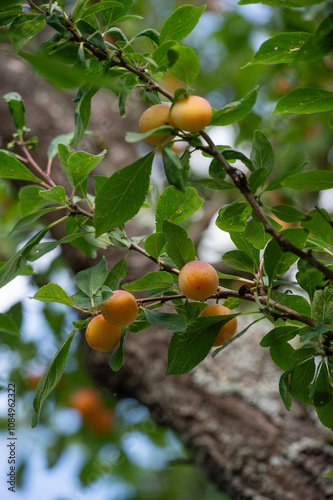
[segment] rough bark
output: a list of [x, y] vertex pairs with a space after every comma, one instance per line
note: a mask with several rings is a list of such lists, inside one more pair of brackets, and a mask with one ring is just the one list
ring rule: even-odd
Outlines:
[[[193, 454], [193, 459], [206, 470], [209, 476], [223, 491], [227, 491], [233, 499], [272, 500], [319, 500], [333, 498], [333, 482], [320, 476], [333, 467], [332, 435], [320, 425], [313, 410], [294, 402], [290, 413], [285, 409], [278, 394], [278, 383], [280, 371], [272, 362], [267, 351], [259, 347], [259, 342], [265, 326], [254, 328], [214, 359], [209, 356], [189, 375], [165, 377], [169, 332], [152, 327], [146, 331], [128, 335], [125, 347], [125, 362], [120, 371], [114, 374], [108, 367], [108, 355], [91, 350], [83, 341], [82, 350], [87, 368], [95, 379], [119, 397], [133, 397], [149, 407], [156, 422], [162, 425], [170, 425]], [[2, 93], [14, 90], [21, 93], [27, 105], [28, 124], [41, 139], [41, 146], [36, 152], [36, 159], [45, 165], [45, 151], [51, 139], [59, 134], [72, 131], [74, 105], [69, 101], [73, 96], [62, 94], [46, 85], [14, 58], [2, 56], [0, 82]], [[110, 156], [103, 162], [104, 174], [129, 163], [135, 158], [135, 151], [123, 142], [124, 132], [130, 122], [120, 121], [108, 96], [99, 95], [94, 98], [92, 119], [90, 128], [98, 131], [98, 135], [89, 139], [87, 147], [98, 149], [101, 145], [110, 149]], [[94, 263], [69, 245], [65, 245], [62, 251], [75, 272]], [[129, 257], [129, 281], [151, 269], [152, 264], [133, 252]], [[1, 116], [0, 131], [1, 147], [5, 147], [12, 131], [6, 103], [1, 100], [0, 109]], [[123, 256], [126, 250], [112, 247], [105, 252], [110, 267]], [[63, 228], [57, 226], [52, 235], [57, 238], [63, 236]], [[61, 179], [60, 168], [54, 170], [57, 180]]]

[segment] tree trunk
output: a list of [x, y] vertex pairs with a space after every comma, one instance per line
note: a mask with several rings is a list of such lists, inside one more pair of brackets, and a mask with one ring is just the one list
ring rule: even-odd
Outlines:
[[[165, 377], [169, 332], [152, 327], [143, 332], [129, 334], [125, 343], [125, 362], [119, 372], [113, 373], [108, 366], [109, 355], [94, 351], [82, 341], [82, 350], [87, 368], [95, 379], [119, 397], [132, 397], [149, 407], [156, 422], [173, 428], [192, 454], [195, 461], [206, 470], [211, 480], [234, 499], [273, 500], [319, 500], [333, 498], [333, 481], [321, 477], [333, 467], [332, 434], [319, 424], [314, 410], [295, 401], [290, 412], [286, 410], [278, 394], [278, 384], [281, 371], [272, 363], [268, 351], [258, 346], [263, 334], [270, 327], [266, 324], [267, 328], [255, 326], [243, 337], [213, 359], [209, 355], [197, 368], [187, 375]], [[21, 93], [28, 107], [27, 124], [40, 137], [41, 146], [34, 154], [38, 161], [45, 165], [45, 153], [50, 140], [57, 135], [73, 130], [73, 108], [69, 96], [51, 89], [15, 58], [1, 56], [1, 87], [3, 92], [14, 91]], [[135, 151], [123, 142], [125, 128], [135, 130], [136, 126], [128, 127], [130, 121], [124, 122], [112, 110], [114, 105], [109, 97], [99, 94], [94, 99], [90, 129], [97, 131], [98, 144], [94, 146], [94, 135], [87, 147], [110, 147], [111, 154], [103, 163], [104, 175], [109, 175], [114, 170], [135, 160]], [[96, 263], [69, 245], [64, 245], [63, 252], [74, 272]], [[128, 282], [154, 268], [143, 256], [132, 253], [128, 260], [129, 271]], [[1, 148], [10, 140], [11, 122], [5, 102], [1, 100], [0, 111], [2, 118], [0, 126]], [[110, 269], [128, 250], [111, 247], [102, 252], [107, 258]], [[52, 235], [57, 238], [64, 236], [64, 228], [56, 225]], [[56, 182], [63, 178], [59, 167], [54, 171]]]

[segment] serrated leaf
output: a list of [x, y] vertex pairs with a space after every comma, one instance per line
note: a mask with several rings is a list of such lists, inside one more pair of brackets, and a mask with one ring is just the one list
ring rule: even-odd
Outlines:
[[246, 65], [261, 64], [269, 64], [292, 63], [301, 48], [311, 37], [310, 33], [302, 32], [290, 32], [286, 33], [281, 33], [272, 37], [264, 42], [254, 56], [254, 58]]
[[196, 259], [195, 249], [192, 240], [188, 236], [185, 230], [181, 227], [165, 220], [163, 223], [163, 231], [165, 239], [165, 248], [168, 255], [175, 264], [180, 269], [188, 262], [192, 261]]
[[[273, 239], [268, 243], [264, 253], [264, 263], [265, 271], [271, 283], [275, 276], [281, 276], [287, 272], [292, 264], [299, 258], [296, 255], [290, 252], [283, 252], [275, 239]], [[292, 229], [287, 229], [281, 232], [289, 241], [301, 249], [304, 248], [305, 243], [308, 235], [307, 232], [299, 228]]]
[[260, 252], [259, 254], [259, 249], [256, 248], [247, 240], [246, 233], [236, 232], [230, 232], [230, 237], [231, 239], [238, 249], [246, 253], [250, 256], [253, 262], [258, 269], [260, 260], [259, 258]]
[[124, 284], [123, 287], [126, 291], [138, 291], [160, 289], [169, 289], [173, 287], [173, 283], [174, 279], [173, 275], [165, 271], [149, 272], [143, 277], [129, 283]]
[[104, 158], [106, 154], [106, 149], [97, 155], [90, 154], [83, 151], [78, 151], [71, 154], [68, 158], [67, 163], [67, 167], [70, 173], [71, 179], [73, 180], [74, 186], [80, 193], [84, 195], [86, 194], [87, 176], [100, 162]]
[[[132, 16], [126, 16], [127, 13], [132, 5], [133, 1], [134, 0], [122, 0], [121, 3], [121, 7], [115, 7], [111, 8], [106, 11], [103, 11], [103, 17], [106, 25], [112, 23], [114, 24], [116, 22], [118, 23], [122, 21], [123, 17], [125, 21], [127, 17], [131, 20]], [[134, 17], [137, 18], [137, 16]]]
[[249, 204], [245, 202], [241, 201], [236, 201], [220, 209], [216, 222], [217, 227], [222, 230], [227, 232], [231, 231], [235, 232], [236, 231], [243, 232], [246, 228], [247, 222], [247, 218], [251, 215], [252, 210]]
[[308, 230], [311, 235], [329, 245], [333, 246], [333, 227], [328, 223], [330, 222], [325, 221], [324, 216], [327, 217], [328, 221], [330, 220], [330, 215], [325, 209], [321, 209], [322, 214], [318, 210], [314, 209], [307, 214], [307, 219], [301, 222], [301, 227]]
[[331, 111], [333, 108], [333, 92], [318, 88], [305, 88], [297, 88], [293, 90], [279, 100], [272, 114], [286, 113], [309, 114], [313, 113]]
[[169, 184], [174, 185], [177, 189], [181, 191], [185, 191], [186, 187], [186, 175], [184, 171], [183, 166], [180, 159], [176, 153], [169, 147], [163, 147], [163, 161], [165, 173]]
[[154, 29], [149, 29], [151, 28], [141, 31], [137, 36], [136, 34], [136, 38], [141, 37], [147, 37], [152, 40], [152, 41], [158, 45], [159, 45], [159, 38], [160, 34]]
[[8, 103], [10, 112], [14, 122], [15, 127], [19, 130], [23, 129], [25, 122], [25, 106], [23, 101], [21, 95], [16, 92], [11, 92], [4, 95], [3, 98]]
[[9, 315], [2, 313], [0, 313], [0, 332], [8, 334], [20, 336], [21, 335], [19, 330], [16, 324]]
[[288, 371], [295, 365], [295, 361], [292, 355], [294, 351], [293, 347], [289, 343], [285, 342], [280, 344], [274, 345], [270, 347], [270, 354], [272, 359], [277, 366], [284, 371]]
[[309, 385], [312, 381], [314, 377], [315, 371], [315, 367], [314, 358], [312, 357], [304, 361], [295, 367], [291, 373], [291, 381], [292, 395], [297, 397], [297, 395], [301, 393], [308, 388]]
[[316, 290], [314, 293], [312, 307], [313, 316], [317, 322], [322, 323], [330, 323], [332, 319], [333, 313], [333, 285], [328, 285], [324, 289]]
[[147, 320], [149, 324], [154, 325], [158, 325], [169, 330], [174, 331], [182, 331], [186, 329], [185, 316], [178, 314], [173, 314], [146, 309], [145, 310], [145, 315]]
[[301, 48], [297, 54], [295, 59], [295, 63], [300, 62], [312, 62], [317, 60], [333, 52], [333, 45], [332, 41], [333, 29], [333, 15], [329, 14], [320, 24], [317, 29], [315, 34], [311, 36]]
[[77, 330], [72, 331], [57, 352], [53, 359], [45, 371], [37, 387], [33, 403], [33, 405], [35, 412], [33, 416], [32, 427], [36, 427], [38, 423], [42, 406], [45, 400], [50, 394], [59, 382], [64, 372], [70, 347], [75, 334]]
[[149, 182], [152, 164], [154, 156], [154, 152], [152, 152], [130, 165], [114, 173], [102, 187], [99, 191], [95, 200], [96, 206], [94, 216], [94, 220], [96, 231], [96, 237], [119, 226], [136, 215], [143, 203], [149, 188]]
[[108, 0], [102, 1], [101, 3], [93, 5], [82, 11], [81, 19], [85, 18], [91, 15], [101, 11], [107, 10], [111, 8], [118, 7], [118, 8], [122, 6], [121, 2], [114, 1]]
[[166, 220], [178, 224], [194, 214], [202, 205], [204, 201], [198, 194], [194, 188], [187, 188], [185, 192], [181, 192], [172, 186], [168, 186], [161, 194], [158, 199], [156, 207], [156, 231], [158, 232], [163, 230], [163, 221]]
[[81, 271], [75, 276], [75, 281], [79, 289], [85, 294], [90, 297], [93, 297], [96, 293], [102, 286], [104, 284], [107, 277], [107, 264], [104, 255], [101, 260], [97, 265]]
[[261, 250], [265, 247], [267, 240], [265, 231], [263, 226], [260, 220], [256, 216], [252, 215], [252, 219], [248, 223], [245, 230], [245, 236], [249, 243], [253, 245], [257, 249]]
[[287, 178], [282, 181], [282, 186], [291, 189], [306, 191], [318, 191], [333, 188], [333, 172], [320, 170], [307, 172], [296, 173], [287, 177]]
[[263, 133], [257, 130], [254, 135], [250, 159], [255, 169], [263, 168], [267, 169], [270, 174], [274, 166], [274, 155], [272, 147], [270, 143], [266, 137]]
[[115, 266], [111, 269], [104, 282], [104, 285], [108, 286], [111, 290], [115, 290], [119, 289], [119, 285], [122, 279], [126, 277], [127, 271], [127, 265], [126, 258], [124, 257], [114, 265]]
[[49, 201], [63, 205], [66, 205], [66, 194], [65, 190], [63, 186], [55, 186], [46, 191], [42, 191], [44, 190], [39, 191], [39, 196], [44, 199]]
[[156, 232], [147, 237], [146, 241], [145, 239], [144, 247], [147, 253], [153, 257], [153, 258], [158, 259], [164, 247], [165, 243], [165, 238], [163, 232]]
[[43, 182], [35, 176], [18, 160], [15, 157], [4, 151], [0, 151], [0, 178], [5, 178], [19, 180], [23, 180], [27, 181], [41, 184]]
[[243, 98], [238, 101], [232, 102], [225, 105], [221, 108], [219, 110], [215, 110], [213, 113], [212, 119], [210, 123], [211, 126], [225, 126], [239, 121], [245, 117], [251, 110], [255, 104], [257, 97], [257, 88], [250, 92]]
[[177, 46], [177, 42], [173, 41], [168, 41], [166, 42], [161, 44], [152, 54], [152, 59], [156, 62], [157, 66], [156, 70], [159, 71], [164, 71], [169, 68], [170, 62], [168, 56], [168, 54], [169, 50], [176, 46]]
[[79, 308], [88, 310], [91, 308], [92, 304], [91, 302], [91, 298], [85, 294], [80, 290], [74, 294], [70, 297], [73, 302], [74, 305]]
[[208, 354], [212, 347], [216, 337], [222, 326], [230, 320], [230, 317], [224, 318], [220, 316], [213, 316], [209, 317], [199, 317], [189, 322], [185, 331], [181, 332], [176, 332], [172, 337], [169, 345], [168, 356], [168, 363], [166, 375], [177, 375], [187, 373], [200, 363]]
[[255, 271], [253, 261], [246, 253], [239, 250], [233, 250], [228, 252], [224, 253], [222, 259], [226, 264], [235, 269], [245, 271], [254, 274]]
[[160, 42], [161, 44], [169, 40], [179, 41], [183, 39], [194, 29], [198, 22], [202, 14], [206, 7], [206, 4], [200, 7], [196, 7], [189, 5], [183, 5], [175, 10], [165, 21], [162, 27], [160, 35]]
[[263, 338], [260, 343], [261, 347], [269, 347], [281, 344], [287, 342], [295, 337], [299, 328], [291, 326], [283, 326], [274, 328], [267, 333]]
[[121, 335], [120, 342], [118, 347], [115, 352], [114, 351], [109, 360], [109, 365], [112, 371], [117, 372], [115, 371], [119, 371], [123, 363], [124, 357], [124, 352], [123, 347], [124, 343], [125, 335]]
[[74, 306], [73, 305], [73, 301], [63, 289], [57, 284], [52, 282], [42, 287], [37, 291], [33, 297], [34, 299], [39, 300], [45, 302], [54, 302], [64, 304], [70, 307]]
[[171, 48], [168, 52], [168, 57], [170, 65], [171, 71], [176, 77], [185, 82], [188, 87], [190, 87], [192, 83], [199, 74], [200, 70], [200, 63], [195, 51], [191, 47], [178, 46]]

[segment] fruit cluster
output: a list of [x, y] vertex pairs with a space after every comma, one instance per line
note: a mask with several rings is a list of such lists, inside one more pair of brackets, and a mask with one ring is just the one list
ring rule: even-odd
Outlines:
[[[86, 339], [89, 345], [94, 349], [102, 351], [108, 351], [113, 349], [119, 342], [122, 335], [122, 328], [127, 326], [134, 322], [138, 314], [138, 306], [135, 297], [129, 292], [122, 290], [116, 290], [111, 297], [100, 306], [101, 313], [94, 317], [90, 322], [86, 330]], [[204, 301], [216, 293], [219, 283], [218, 276], [214, 267], [203, 261], [197, 260], [189, 262], [183, 266], [179, 274], [179, 287], [181, 291], [187, 298], [198, 301]], [[237, 325], [237, 321], [234, 317], [224, 325], [220, 330], [214, 342], [214, 346], [220, 346], [232, 338], [236, 331]], [[231, 310], [224, 306], [219, 304], [208, 305], [201, 313], [200, 316], [204, 316], [227, 315], [232, 314]]]

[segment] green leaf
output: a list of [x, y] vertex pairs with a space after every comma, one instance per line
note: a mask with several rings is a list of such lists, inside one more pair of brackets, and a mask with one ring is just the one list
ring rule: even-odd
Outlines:
[[175, 264], [180, 269], [188, 262], [195, 260], [196, 256], [193, 242], [188, 236], [185, 230], [179, 226], [169, 222], [166, 219], [163, 224], [163, 229], [165, 240], [165, 248], [168, 255]]
[[109, 360], [109, 365], [112, 371], [117, 372], [115, 371], [119, 371], [123, 363], [124, 357], [124, 352], [123, 348], [125, 336], [123, 334], [120, 339], [120, 342], [118, 347], [116, 350], [111, 356]]
[[[292, 264], [299, 258], [296, 255], [290, 252], [283, 252], [275, 239], [273, 239], [268, 243], [264, 253], [264, 263], [265, 271], [271, 283], [275, 276], [281, 276], [287, 272]], [[289, 241], [301, 249], [304, 248], [305, 243], [308, 235], [307, 232], [299, 228], [295, 228], [291, 229], [287, 229], [281, 232]]]
[[246, 253], [239, 250], [234, 250], [224, 253], [222, 259], [226, 264], [235, 269], [245, 271], [254, 274], [255, 271], [253, 262], [251, 258]]
[[136, 291], [150, 290], [161, 289], [169, 289], [173, 287], [173, 283], [174, 279], [173, 275], [165, 271], [149, 272], [143, 277], [129, 283], [124, 284], [123, 287], [126, 290], [131, 292]]
[[266, 137], [263, 133], [257, 130], [254, 134], [254, 136], [250, 158], [253, 166], [256, 169], [263, 168], [267, 169], [270, 174], [274, 166], [274, 155], [272, 147], [270, 143]]
[[295, 59], [295, 63], [300, 62], [312, 62], [317, 60], [333, 52], [333, 45], [332, 41], [333, 29], [333, 15], [331, 14], [323, 20], [318, 27], [315, 34], [308, 39], [301, 48], [297, 54]]
[[0, 313], [0, 332], [8, 334], [12, 334], [17, 336], [21, 335], [19, 330], [16, 324], [9, 315], [2, 313]]
[[131, 132], [127, 132], [125, 138], [126, 142], [133, 143], [138, 142], [150, 136], [160, 135], [169, 133], [170, 135], [170, 132], [174, 131], [174, 127], [173, 127], [169, 125], [162, 125], [162, 126], [152, 129], [144, 133]]
[[292, 32], [288, 33], [281, 33], [272, 37], [264, 42], [254, 56], [254, 58], [246, 65], [261, 64], [269, 64], [292, 63], [300, 50], [311, 37], [310, 33], [302, 32]]
[[181, 332], [176, 332], [172, 337], [169, 345], [168, 356], [168, 363], [166, 375], [174, 375], [187, 373], [200, 363], [208, 354], [212, 347], [216, 337], [222, 326], [230, 320], [230, 317], [212, 316], [214, 317], [199, 317], [189, 322], [185, 331]]
[[327, 217], [328, 220], [330, 220], [330, 215], [325, 209], [321, 209], [322, 215], [318, 210], [314, 209], [307, 214], [308, 218], [300, 223], [301, 227], [308, 230], [310, 234], [329, 245], [333, 246], [333, 227], [324, 219], [323, 215]]
[[66, 339], [45, 371], [37, 387], [33, 402], [33, 406], [35, 411], [32, 421], [32, 428], [36, 427], [38, 423], [42, 406], [45, 400], [54, 389], [60, 380], [64, 372], [70, 347], [75, 334], [77, 330], [74, 330]]
[[163, 147], [163, 161], [165, 173], [169, 184], [173, 185], [179, 190], [184, 192], [186, 188], [186, 176], [180, 159], [176, 153], [169, 147]]
[[62, 205], [66, 205], [66, 194], [65, 190], [63, 186], [55, 186], [46, 191], [40, 190], [39, 192], [39, 196], [44, 199], [54, 203], [57, 203]]
[[291, 326], [283, 326], [274, 328], [267, 333], [263, 338], [260, 343], [261, 347], [269, 347], [278, 345], [287, 342], [295, 337], [299, 328]]
[[24, 216], [29, 214], [41, 208], [47, 204], [47, 201], [41, 198], [39, 194], [41, 190], [40, 186], [28, 185], [29, 186], [24, 186], [20, 189], [19, 194], [19, 198], [20, 202], [19, 204], [21, 215]]
[[51, 142], [48, 149], [47, 154], [49, 160], [53, 160], [54, 158], [58, 153], [58, 146], [59, 144], [63, 144], [65, 146], [69, 146], [71, 142], [73, 139], [74, 134], [72, 132], [67, 134], [62, 134], [54, 138]]
[[291, 373], [291, 381], [292, 395], [296, 396], [306, 390], [312, 381], [314, 377], [315, 371], [315, 367], [314, 358], [312, 357], [304, 361], [295, 367]]
[[289, 343], [285, 342], [280, 344], [274, 345], [270, 347], [270, 354], [273, 361], [277, 366], [284, 371], [288, 371], [290, 369], [295, 365], [295, 361], [292, 356], [294, 352], [293, 347]]
[[308, 88], [304, 87], [293, 90], [279, 100], [272, 114], [287, 113], [308, 114], [313, 113], [331, 111], [333, 108], [333, 92], [318, 88]]
[[11, 24], [8, 33], [11, 39], [14, 51], [18, 52], [23, 45], [30, 39], [36, 35], [44, 28], [45, 24], [45, 17], [43, 14], [32, 17], [28, 16], [24, 15], [17, 16]]
[[152, 40], [155, 44], [159, 45], [159, 38], [160, 34], [154, 29], [149, 28], [142, 31], [137, 35], [136, 34], [136, 38], [141, 37], [146, 37]]
[[34, 223], [44, 215], [53, 211], [54, 211], [54, 208], [49, 208], [45, 209], [39, 210], [21, 218], [15, 225], [14, 227], [9, 234], [11, 234], [15, 231], [20, 230], [26, 227], [33, 226], [34, 226]]
[[333, 172], [321, 170], [317, 170], [308, 172], [296, 173], [287, 177], [286, 179], [281, 182], [282, 186], [291, 189], [306, 191], [318, 191], [333, 188]]
[[112, 245], [113, 245], [124, 248], [130, 248], [131, 246], [131, 241], [126, 235], [123, 231], [118, 230], [114, 230], [109, 233], [109, 239]]
[[332, 430], [333, 430], [333, 398], [332, 387], [329, 381], [329, 376], [326, 365], [322, 362], [321, 368], [315, 383], [314, 403], [318, 417], [322, 424]]
[[77, 105], [74, 116], [75, 118], [75, 131], [70, 142], [71, 146], [76, 146], [81, 140], [85, 134], [87, 128], [89, 123], [91, 110], [91, 101], [92, 97], [97, 93], [98, 87], [94, 85], [85, 86]]
[[259, 269], [259, 265], [260, 261], [259, 257], [260, 253], [259, 254], [259, 249], [256, 248], [247, 240], [246, 233], [236, 232], [230, 232], [230, 237], [231, 239], [238, 249], [246, 253], [250, 256], [253, 262], [258, 269]]
[[107, 1], [102, 1], [101, 3], [93, 5], [89, 7], [82, 12], [81, 19], [82, 19], [96, 13], [101, 11], [108, 10], [111, 8], [116, 7], [120, 8], [122, 6], [121, 2], [106, 0]]
[[333, 313], [333, 285], [328, 285], [324, 289], [316, 290], [314, 293], [312, 307], [313, 316], [317, 322], [322, 323], [330, 323], [332, 319]]
[[199, 74], [200, 70], [200, 63], [195, 51], [189, 47], [179, 46], [171, 48], [168, 52], [168, 57], [171, 69], [171, 71], [176, 77], [185, 82], [188, 87], [190, 87], [192, 83]]
[[67, 167], [70, 173], [71, 178], [73, 181], [74, 186], [81, 194], [85, 195], [87, 186], [87, 177], [90, 171], [94, 169], [106, 155], [106, 149], [97, 155], [90, 154], [83, 151], [73, 152], [68, 158], [67, 163]]
[[0, 151], [0, 178], [6, 178], [18, 180], [23, 180], [38, 183], [42, 183], [42, 181], [36, 177], [18, 160], [15, 157], [4, 151]]
[[48, 231], [48, 228], [45, 228], [35, 235], [17, 252], [0, 268], [0, 288], [4, 286], [17, 276], [23, 271], [31, 253], [34, 247], [38, 244]]
[[9, 105], [9, 109], [13, 119], [15, 127], [19, 130], [22, 130], [25, 124], [25, 106], [21, 96], [15, 92], [10, 92], [3, 96], [3, 98]]
[[57, 284], [52, 282], [42, 287], [37, 291], [33, 297], [34, 299], [39, 300], [45, 302], [54, 302], [64, 304], [70, 307], [74, 306], [73, 305], [73, 301], [63, 289]]
[[[103, 15], [104, 19], [106, 25], [117, 22], [121, 22], [121, 18], [123, 18], [127, 13], [132, 5], [133, 1], [134, 0], [122, 0], [121, 3], [121, 7], [115, 7], [111, 8], [106, 11], [103, 11]], [[131, 18], [131, 15], [127, 17]]]
[[157, 232], [148, 236], [146, 240], [145, 239], [144, 247], [147, 253], [153, 257], [153, 258], [158, 259], [160, 255], [161, 254], [165, 244], [165, 238], [163, 232]]
[[198, 22], [202, 14], [206, 7], [206, 4], [200, 7], [196, 7], [189, 5], [183, 5], [175, 10], [165, 21], [162, 27], [160, 35], [160, 42], [161, 44], [169, 40], [179, 41], [183, 39], [194, 29]]
[[295, 222], [302, 221], [305, 217], [306, 219], [306, 214], [304, 213], [292, 206], [284, 205], [276, 205], [275, 207], [271, 208], [271, 211], [275, 214], [277, 218], [283, 221], [292, 223]]
[[112, 290], [118, 290], [121, 280], [125, 278], [127, 273], [127, 265], [126, 258], [124, 257], [114, 265], [115, 266], [111, 269], [104, 282], [104, 285], [109, 287]]
[[104, 40], [102, 36], [98, 31], [97, 33], [96, 27], [83, 20], [81, 20], [76, 23], [76, 26], [78, 29], [83, 38], [89, 38], [89, 43], [93, 46], [101, 50], [105, 50], [106, 46]]
[[104, 284], [107, 277], [107, 265], [104, 255], [101, 260], [97, 265], [81, 271], [75, 276], [75, 280], [77, 285], [79, 289], [89, 297], [93, 297], [96, 293], [102, 286]]
[[119, 226], [136, 215], [143, 203], [149, 188], [149, 182], [152, 164], [155, 152], [151, 152], [125, 168], [119, 170], [112, 175], [100, 190], [97, 195], [95, 200], [96, 204], [94, 219], [96, 231], [96, 237]]
[[254, 215], [252, 215], [252, 219], [247, 224], [245, 232], [245, 236], [249, 243], [254, 247], [259, 250], [264, 248], [266, 244], [266, 236], [264, 228], [260, 220]]
[[57, 241], [55, 242], [48, 242], [40, 243], [35, 246], [30, 253], [29, 258], [29, 262], [33, 262], [37, 260], [53, 250], [58, 246], [59, 242]]
[[194, 188], [187, 188], [185, 192], [181, 192], [172, 186], [168, 186], [161, 194], [158, 199], [156, 207], [156, 231], [159, 232], [163, 230], [163, 221], [166, 220], [175, 224], [178, 224], [197, 212], [202, 205], [204, 201], [198, 194]]
[[296, 277], [298, 283], [309, 295], [310, 300], [312, 301], [316, 288], [320, 286], [322, 282], [323, 278], [323, 274], [312, 266], [303, 260], [299, 258], [298, 265], [298, 271]]
[[281, 398], [283, 401], [285, 405], [287, 410], [289, 411], [292, 405], [292, 394], [290, 386], [289, 377], [290, 373], [291, 372], [287, 371], [280, 377], [279, 384], [279, 391]]
[[250, 215], [252, 211], [251, 207], [248, 203], [241, 201], [236, 201], [220, 209], [216, 222], [217, 227], [222, 230], [227, 232], [231, 231], [235, 232], [236, 231], [243, 232], [246, 228], [247, 223], [247, 219]]
[[185, 316], [178, 314], [173, 314], [146, 309], [145, 310], [145, 315], [147, 320], [149, 324], [154, 325], [158, 325], [169, 330], [174, 331], [183, 331], [186, 329]]
[[156, 62], [157, 66], [156, 70], [159, 71], [164, 71], [169, 68], [170, 64], [170, 62], [168, 56], [169, 50], [176, 46], [177, 46], [177, 42], [173, 41], [167, 41], [159, 46], [152, 54], [152, 59]]
[[211, 126], [225, 126], [239, 121], [245, 117], [251, 110], [255, 104], [257, 97], [257, 87], [254, 90], [250, 92], [243, 98], [238, 101], [232, 102], [225, 105], [221, 108], [219, 110], [215, 110], [213, 113], [212, 119], [210, 123]]

